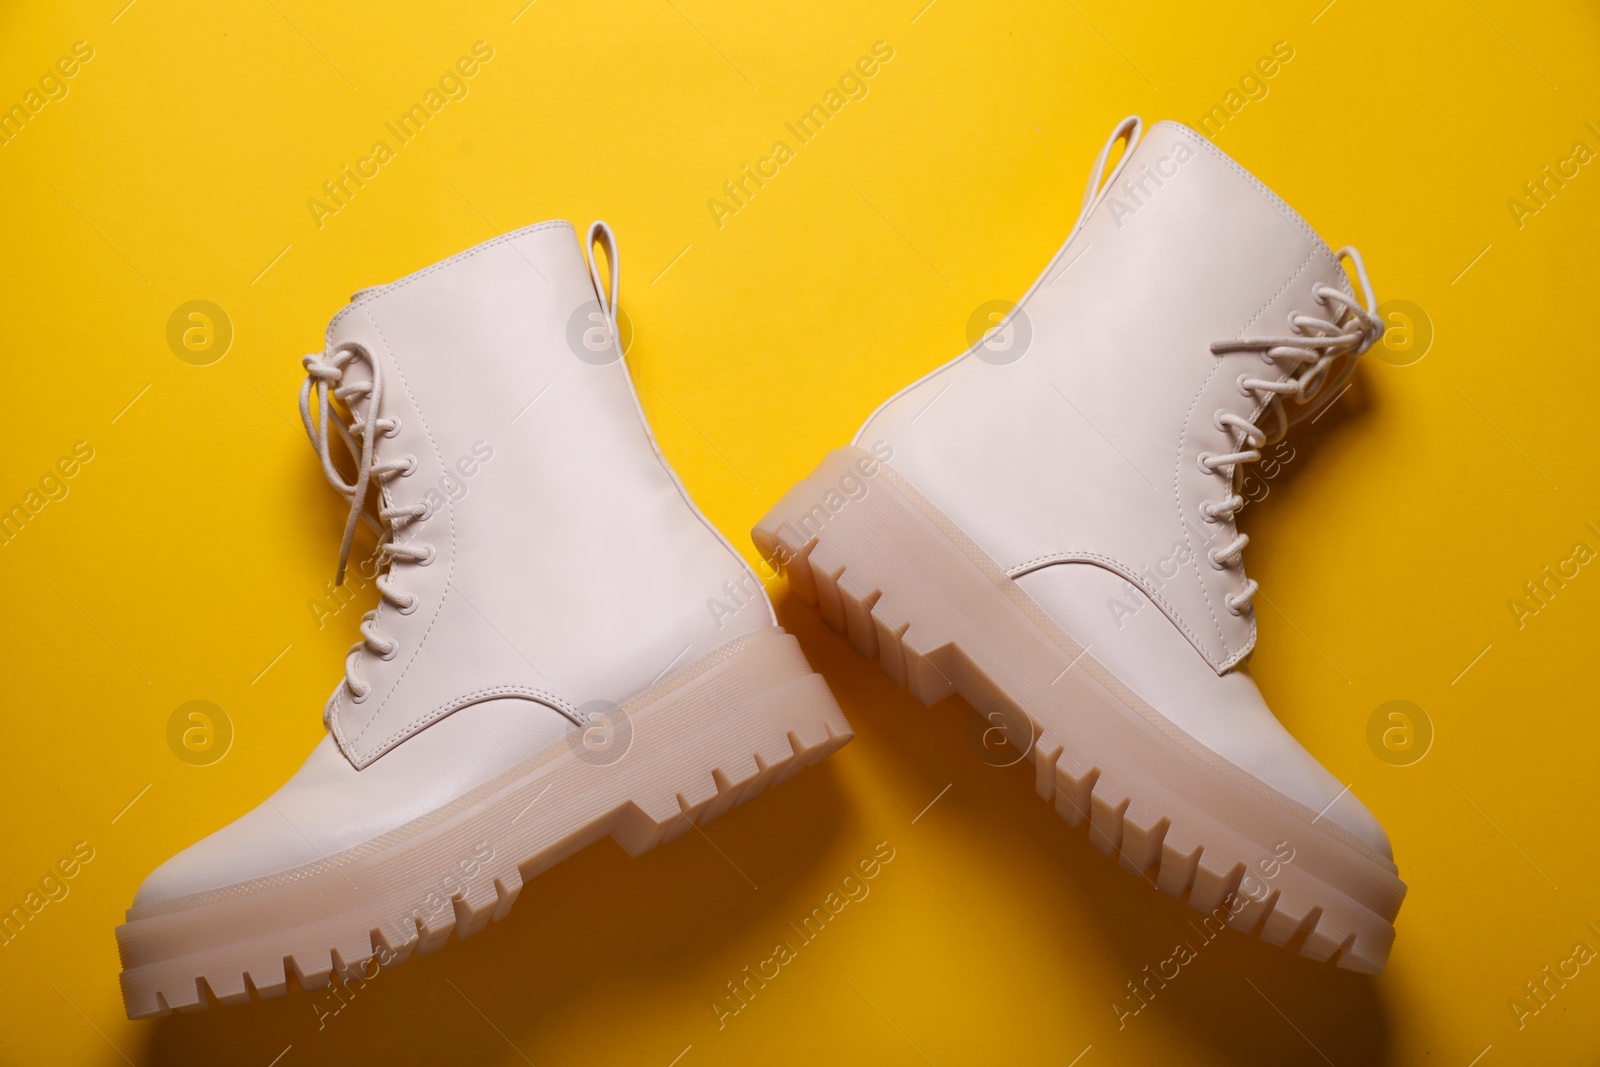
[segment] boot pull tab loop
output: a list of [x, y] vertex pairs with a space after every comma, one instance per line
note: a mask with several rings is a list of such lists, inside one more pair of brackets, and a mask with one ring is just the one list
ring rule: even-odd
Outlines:
[[1355, 354], [1364, 354], [1385, 332], [1385, 325], [1377, 315], [1377, 303], [1374, 290], [1359, 251], [1352, 245], [1343, 246], [1335, 255], [1336, 260], [1348, 260], [1354, 270], [1363, 301], [1364, 309], [1360, 316], [1364, 337]]
[[[1132, 151], [1139, 140], [1143, 129], [1141, 120], [1137, 115], [1124, 118], [1114, 129], [1096, 159], [1088, 181], [1081, 213], [1076, 225], [1081, 226], [1101, 197], [1103, 189], [1110, 189], [1130, 160]], [[1111, 150], [1120, 141], [1127, 141], [1125, 150], [1112, 172], [1102, 178]]]
[[[620, 262], [615, 236], [608, 224], [601, 219], [591, 223], [588, 229], [585, 242], [585, 252], [597, 298], [611, 327], [612, 335], [616, 337], [617, 312], [620, 288]], [[603, 246], [610, 269], [610, 281], [609, 290], [603, 283], [593, 248], [597, 242]]]

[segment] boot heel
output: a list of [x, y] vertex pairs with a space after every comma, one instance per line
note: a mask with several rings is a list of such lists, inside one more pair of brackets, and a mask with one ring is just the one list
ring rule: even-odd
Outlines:
[[854, 735], [822, 678], [811, 670], [795, 638], [774, 628], [740, 640], [721, 662], [657, 695], [647, 692], [621, 710], [633, 732], [630, 749], [611, 767], [627, 780], [628, 801], [616, 813], [608, 833], [634, 857], [718, 817], [829, 755]]

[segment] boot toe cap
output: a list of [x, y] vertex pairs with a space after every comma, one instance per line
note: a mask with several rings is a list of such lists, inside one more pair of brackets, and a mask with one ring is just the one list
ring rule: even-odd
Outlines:
[[206, 837], [161, 864], [143, 881], [135, 895], [133, 906], [139, 908], [194, 894], [227, 887], [304, 865], [320, 858], [305, 838], [297, 833], [269, 804], [263, 804], [232, 823]]
[[520, 699], [495, 699], [473, 704], [439, 720], [358, 772], [330, 736], [325, 735], [293, 777], [279, 790], [245, 815], [162, 863], [137, 890], [133, 906], [137, 908], [256, 880], [329, 858], [379, 836], [448, 803], [515, 766], [519, 761], [567, 737], [571, 724], [547, 706]]

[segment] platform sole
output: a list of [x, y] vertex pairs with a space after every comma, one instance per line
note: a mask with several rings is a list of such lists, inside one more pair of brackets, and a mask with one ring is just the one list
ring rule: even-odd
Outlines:
[[138, 1018], [286, 994], [291, 976], [306, 989], [323, 988], [334, 976], [377, 965], [391, 966], [441, 947], [453, 934], [461, 939], [506, 916], [526, 881], [601, 837], [610, 836], [635, 856], [716, 817], [841, 747], [853, 734], [822, 678], [812, 672], [795, 638], [774, 627], [733, 641], [624, 704], [610, 719], [632, 736], [623, 749], [593, 750], [580, 743], [558, 743], [448, 806], [336, 856], [271, 877], [132, 909], [116, 932], [123, 966], [121, 981], [127, 1015]]
[[1186, 736], [1080, 648], [990, 558], [891, 468], [863, 449], [835, 451], [776, 505], [753, 531], [757, 547], [831, 626], [926, 705], [958, 692], [1034, 762], [1037, 791], [1074, 827], [1087, 822], [1092, 843], [1164, 892], [1234, 927], [1355, 971], [1379, 973], [1387, 961], [1405, 888], [1393, 864], [1347, 831], [1260, 782]]

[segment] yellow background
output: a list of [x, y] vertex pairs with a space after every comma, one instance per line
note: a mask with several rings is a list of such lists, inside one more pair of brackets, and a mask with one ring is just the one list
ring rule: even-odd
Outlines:
[[[220, 5], [112, 0], [0, 12], [0, 102], [9, 108], [80, 39], [96, 54], [0, 154], [0, 316], [7, 374], [0, 507], [16, 505], [78, 440], [96, 455], [0, 555], [5, 602], [2, 905], [8, 910], [81, 840], [96, 856], [0, 955], [0, 1059], [7, 1063], [585, 1063], [1172, 1063], [1600, 1063], [1600, 972], [1586, 967], [1521, 1029], [1509, 1001], [1582, 940], [1600, 950], [1600, 850], [1594, 834], [1600, 575], [1591, 563], [1520, 627], [1507, 602], [1600, 525], [1595, 300], [1600, 164], [1590, 163], [1520, 229], [1506, 202], [1600, 124], [1600, 15], [1578, 2], [1167, 4], [1138, 14], [1111, 3], [863, 2], [825, 6], [687, 0], [400, 3], [369, 11], [291, 0]], [[535, 220], [607, 218], [622, 241], [623, 304], [638, 330], [630, 362], [656, 435], [700, 505], [748, 556], [752, 522], [888, 394], [958, 352], [978, 305], [1022, 293], [1069, 231], [1094, 152], [1125, 113], [1197, 123], [1280, 40], [1295, 56], [1216, 138], [1333, 243], [1360, 246], [1382, 298], [1414, 301], [1437, 330], [1431, 352], [1407, 367], [1372, 360], [1247, 517], [1249, 570], [1266, 593], [1254, 673], [1286, 724], [1386, 822], [1409, 890], [1389, 971], [1375, 979], [1322, 968], [1241, 936], [1221, 938], [1121, 1031], [1111, 1003], [1190, 931], [1192, 913], [1116, 869], [1032, 795], [1029, 771], [985, 765], [958, 700], [924, 711], [774, 582], [779, 614], [829, 680], [859, 733], [838, 756], [708, 827], [634, 862], [607, 840], [538, 879], [492, 932], [381, 975], [319, 1030], [311, 995], [139, 1024], [123, 1019], [113, 929], [147, 871], [279, 786], [320, 736], [319, 712], [372, 590], [319, 630], [309, 605], [332, 575], [342, 514], [296, 425], [300, 362], [348, 295]], [[719, 230], [705, 203], [882, 39], [895, 56], [821, 134]], [[481, 39], [495, 55], [428, 127], [319, 230], [306, 204]], [[883, 840], [896, 851], [870, 890], [720, 1031], [710, 1004]], [[225, 708], [236, 737], [220, 763], [190, 767], [167, 747], [167, 717], [194, 698]], [[192, 367], [167, 349], [168, 315], [193, 298], [225, 308], [236, 337], [219, 363]], [[1395, 768], [1368, 748], [1368, 717], [1396, 698], [1419, 704], [1437, 733], [1425, 759]]]

